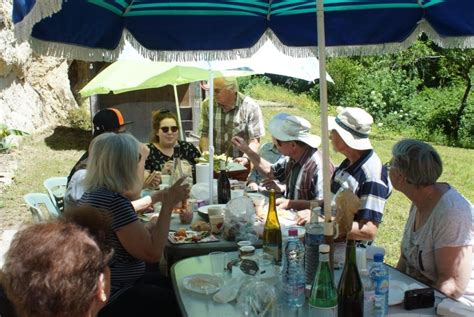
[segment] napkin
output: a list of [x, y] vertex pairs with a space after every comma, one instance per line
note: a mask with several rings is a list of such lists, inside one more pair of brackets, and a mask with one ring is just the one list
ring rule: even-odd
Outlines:
[[470, 307], [462, 303], [461, 303], [449, 298], [445, 298], [438, 304], [437, 309], [437, 314], [442, 316], [459, 317], [463, 317], [474, 316], [474, 307]]

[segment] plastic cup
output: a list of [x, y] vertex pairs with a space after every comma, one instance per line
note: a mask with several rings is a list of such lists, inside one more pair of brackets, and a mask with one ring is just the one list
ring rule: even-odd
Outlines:
[[209, 220], [211, 227], [211, 232], [215, 234], [219, 234], [223, 228], [224, 219], [223, 215], [212, 215], [214, 216], [209, 216]]
[[211, 262], [212, 273], [217, 276], [222, 276], [224, 275], [225, 263], [225, 252], [220, 251], [217, 251], [209, 253], [210, 262]]
[[162, 174], [161, 177], [161, 184], [165, 185], [169, 185], [170, 179], [171, 176], [166, 174]]
[[207, 211], [208, 211], [208, 213], [209, 217], [218, 215], [222, 215], [222, 208], [220, 207], [209, 207]]

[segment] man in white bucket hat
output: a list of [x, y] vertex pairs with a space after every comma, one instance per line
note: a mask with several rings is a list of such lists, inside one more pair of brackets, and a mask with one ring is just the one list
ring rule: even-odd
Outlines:
[[[331, 141], [334, 150], [343, 154], [346, 158], [337, 168], [333, 174], [331, 181], [331, 190], [334, 200], [338, 193], [345, 189], [349, 189], [361, 199], [361, 206], [355, 216], [352, 229], [347, 235], [348, 239], [369, 241], [374, 240], [378, 227], [381, 222], [385, 203], [391, 192], [392, 188], [388, 175], [388, 171], [374, 151], [370, 141], [369, 136], [373, 122], [372, 116], [363, 109], [354, 107], [338, 108], [338, 115], [334, 117], [329, 117], [328, 121]], [[304, 217], [303, 212], [299, 216]], [[345, 236], [342, 232], [340, 236]]]
[[[277, 199], [277, 204], [281, 208], [298, 210], [309, 208], [310, 200], [321, 199], [323, 194], [322, 183], [322, 166], [321, 155], [317, 148], [321, 142], [320, 137], [310, 133], [311, 125], [306, 119], [285, 113], [279, 113], [270, 120], [269, 126], [269, 130], [272, 136], [272, 140], [276, 148], [284, 156], [273, 165], [260, 157], [255, 151], [251, 149], [243, 139], [235, 136], [232, 140], [234, 146], [247, 155], [257, 170], [270, 180], [277, 180], [286, 184], [285, 197]], [[271, 186], [267, 184], [267, 189]]]

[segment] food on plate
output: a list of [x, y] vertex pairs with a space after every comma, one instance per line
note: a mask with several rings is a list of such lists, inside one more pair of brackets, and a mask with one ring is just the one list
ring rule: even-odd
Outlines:
[[184, 243], [199, 242], [205, 238], [209, 237], [215, 239], [213, 240], [218, 240], [214, 238], [216, 237], [210, 236], [210, 232], [206, 231], [197, 232], [195, 231], [187, 231], [183, 228], [179, 228], [178, 231], [169, 234], [169, 237], [172, 242], [179, 243]]
[[[225, 161], [226, 165], [231, 162], [232, 162], [232, 157], [228, 157], [226, 154], [216, 155], [214, 153], [213, 157], [214, 159], [213, 163], [213, 167], [215, 172], [219, 172], [219, 167], [220, 161]], [[209, 161], [209, 153], [208, 151], [204, 151], [199, 158], [196, 159], [197, 163], [208, 163]]]
[[174, 236], [175, 234], [175, 237], [187, 237], [187, 233], [185, 228], [180, 228], [175, 232]]
[[350, 190], [344, 190], [338, 194], [336, 198], [336, 223], [338, 224], [340, 233], [347, 233], [351, 231], [354, 217], [361, 205], [360, 199]]
[[191, 229], [198, 232], [205, 231], [210, 231], [210, 224], [206, 222], [201, 220], [198, 220], [191, 224]]

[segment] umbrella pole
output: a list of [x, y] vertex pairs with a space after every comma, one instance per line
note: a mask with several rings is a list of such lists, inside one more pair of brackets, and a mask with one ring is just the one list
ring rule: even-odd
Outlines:
[[209, 127], [208, 136], [209, 158], [209, 204], [213, 204], [213, 193], [214, 163], [214, 148], [213, 143], [214, 137], [213, 133], [214, 117], [214, 101], [213, 78], [214, 76], [211, 65], [209, 62], [209, 96], [208, 113]]
[[182, 124], [181, 120], [180, 107], [177, 90], [177, 85], [175, 84], [173, 84], [174, 95], [176, 108], [176, 113], [178, 121], [179, 132], [179, 136], [180, 140], [185, 141], [184, 133]]
[[331, 221], [331, 203], [330, 180], [331, 175], [329, 175], [329, 144], [328, 121], [327, 89], [326, 70], [326, 59], [325, 36], [324, 13], [324, 9], [323, 0], [317, 0], [317, 23], [318, 45], [318, 49], [320, 85], [320, 97], [321, 119], [322, 152], [323, 162], [323, 191], [324, 205], [325, 227], [325, 241], [330, 245], [331, 255], [333, 254], [333, 233], [334, 229], [333, 224]]

